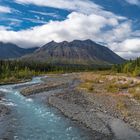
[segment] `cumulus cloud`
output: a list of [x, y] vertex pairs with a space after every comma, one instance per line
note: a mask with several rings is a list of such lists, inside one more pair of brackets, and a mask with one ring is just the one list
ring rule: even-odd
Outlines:
[[[121, 46], [120, 49], [117, 44], [120, 42], [124, 41], [129, 35], [132, 32], [131, 27], [131, 22], [127, 20], [124, 19], [126, 18], [119, 18], [116, 16], [110, 16], [109, 18], [108, 14], [103, 13], [105, 14], [104, 15], [92, 13], [87, 15], [87, 14], [76, 12], [72, 12], [72, 13], [68, 15], [67, 19], [63, 21], [51, 21], [45, 24], [46, 25], [39, 26], [26, 30], [18, 31], [14, 32], [16, 31], [1, 30], [0, 33], [0, 40], [6, 42], [12, 42], [17, 44], [22, 47], [27, 47], [40, 46], [48, 42], [53, 40], [57, 42], [60, 42], [65, 40], [70, 41], [77, 39], [85, 40], [86, 39], [91, 39], [98, 42], [102, 42], [107, 43], [110, 48], [115, 51], [122, 50]], [[103, 31], [104, 27], [105, 29], [106, 27], [110, 27], [108, 31]]]
[[71, 10], [89, 13], [90, 13], [92, 9], [93, 12], [93, 9], [97, 9], [101, 8], [100, 6], [95, 4], [89, 0], [84, 0], [86, 1], [80, 0], [15, 0], [15, 2], [23, 4], [32, 4], [40, 6], [44, 6], [57, 8], [62, 9]]
[[98, 5], [93, 2], [89, 0], [13, 0], [16, 2], [22, 4], [33, 4], [39, 6], [54, 7], [52, 8], [64, 9], [72, 11], [75, 11], [86, 14], [90, 14], [92, 13], [108, 17], [112, 17], [121, 19], [125, 19], [123, 18], [125, 17], [117, 16], [111, 12], [107, 11], [105, 11], [103, 7], [99, 5]]
[[127, 38], [121, 42], [116, 42], [112, 43], [114, 50], [117, 54], [127, 59], [133, 58], [132, 59], [140, 56], [140, 38]]
[[[24, 4], [35, 4], [35, 5], [51, 7], [62, 9], [70, 10], [71, 12], [64, 21], [49, 21], [48, 23], [44, 23], [44, 25], [33, 27], [29, 29], [17, 31], [14, 31], [3, 28], [0, 28], [0, 41], [8, 42], [12, 42], [22, 47], [29, 47], [40, 46], [53, 40], [57, 42], [60, 42], [65, 40], [70, 41], [77, 39], [83, 40], [88, 39], [98, 42], [102, 42], [108, 46], [111, 49], [123, 57], [128, 58], [128, 56], [133, 57], [139, 55], [140, 49], [140, 31], [133, 31], [132, 26], [132, 21], [124, 17], [118, 16], [111, 12], [105, 10], [100, 6], [88, 0], [46, 0], [15, 0], [16, 2]], [[37, 17], [36, 21], [41, 21]], [[33, 23], [32, 19], [25, 19], [27, 20], [31, 20]], [[45, 14], [44, 12], [39, 14]], [[35, 12], [37, 11], [32, 11]]]
[[4, 26], [0, 25], [0, 30], [7, 30], [12, 29], [8, 26]]
[[13, 31], [9, 31], [5, 30], [0, 31], [0, 40], [3, 41], [8, 42], [13, 42], [18, 44], [22, 46], [24, 41], [24, 43], [27, 42], [27, 47], [31, 45], [41, 45], [48, 42], [52, 40], [59, 41], [67, 40], [70, 41], [74, 39], [88, 39], [88, 38], [92, 39], [97, 38], [96, 35], [100, 34], [103, 27], [104, 28], [106, 26], [116, 26], [119, 24], [117, 20], [113, 18], [106, 18], [99, 15], [91, 14], [92, 15], [87, 15], [75, 12], [72, 12], [72, 13], [68, 15], [67, 19], [63, 21], [51, 21], [48, 23], [44, 25], [35, 27], [27, 30], [17, 31], [18, 32]]
[[121, 50], [123, 52], [128, 52], [126, 51], [136, 53], [136, 52], [140, 52], [140, 38], [135, 38], [133, 39], [127, 39], [120, 43], [118, 48], [117, 49], [117, 50]]
[[134, 5], [139, 5], [140, 7], [140, 0], [124, 0], [127, 2]]
[[11, 13], [12, 9], [11, 11], [11, 8], [4, 6], [0, 6], [0, 13]]

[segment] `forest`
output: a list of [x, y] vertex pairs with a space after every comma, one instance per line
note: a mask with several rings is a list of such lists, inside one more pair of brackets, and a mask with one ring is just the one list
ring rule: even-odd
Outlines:
[[112, 67], [112, 71], [120, 73], [124, 73], [128, 74], [132, 76], [140, 76], [140, 57], [134, 60], [132, 60], [126, 61], [126, 62], [122, 64], [114, 65]]
[[63, 64], [50, 64], [46, 63], [32, 62], [30, 60], [30, 62], [18, 60], [0, 60], [0, 82], [1, 84], [6, 83], [11, 83], [16, 82], [27, 79], [31, 79], [34, 75], [35, 76], [48, 73], [56, 73], [73, 72], [85, 71], [100, 70], [105, 70], [110, 69], [110, 66], [105, 66], [107, 65], [102, 66], [96, 65], [90, 65], [85, 66], [85, 65]]
[[110, 65], [83, 65], [65, 64], [54, 64], [46, 63], [34, 62], [29, 61], [29, 62], [21, 60], [0, 60], [0, 84], [7, 83], [11, 83], [15, 82], [15, 83], [22, 80], [30, 79], [34, 76], [36, 76], [49, 73], [55, 73], [74, 72], [89, 71], [104, 70], [108, 70], [112, 69], [113, 72], [118, 73], [124, 73], [128, 74], [132, 76], [140, 76], [140, 58], [135, 59], [137, 60], [129, 60], [122, 64], [117, 64], [112, 66]]

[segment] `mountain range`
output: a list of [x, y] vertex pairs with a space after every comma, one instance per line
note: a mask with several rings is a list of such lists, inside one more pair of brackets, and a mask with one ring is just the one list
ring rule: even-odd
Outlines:
[[33, 48], [29, 48], [27, 49], [18, 47], [17, 45], [10, 43], [6, 43], [0, 42], [0, 59], [12, 59], [19, 58], [23, 56], [34, 52], [37, 48], [38, 47]]
[[125, 60], [116, 54], [107, 47], [104, 46], [96, 43], [91, 40], [85, 40], [83, 41], [79, 40], [75, 40], [71, 42], [64, 41], [59, 43], [52, 41], [46, 44], [39, 48], [35, 48], [27, 49], [20, 48], [16, 45], [9, 43], [3, 44], [5, 43], [0, 43], [0, 57], [1, 59], [12, 58], [19, 58], [26, 61], [34, 61], [51, 63], [56, 64], [80, 64], [84, 65], [97, 64], [116, 64], [123, 63]]
[[52, 41], [46, 44], [31, 54], [28, 55], [24, 57], [24, 59], [29, 60], [42, 62], [46, 62], [56, 64], [85, 64], [83, 65], [92, 64], [116, 64], [124, 62], [124, 59], [119, 56], [112, 51], [108, 48], [98, 44], [90, 40], [86, 40], [82, 41], [78, 40], [75, 40], [71, 42], [64, 41], [59, 43]]

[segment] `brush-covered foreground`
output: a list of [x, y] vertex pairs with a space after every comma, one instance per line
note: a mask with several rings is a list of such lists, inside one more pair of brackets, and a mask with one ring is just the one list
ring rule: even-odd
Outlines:
[[108, 72], [89, 72], [87, 73], [83, 73], [80, 75], [81, 83], [78, 87], [78, 90], [85, 90], [88, 95], [89, 100], [90, 100], [94, 103], [99, 102], [97, 103], [101, 105], [100, 107], [102, 111], [102, 109], [104, 110], [110, 114], [116, 117], [121, 118], [125, 121], [132, 125], [132, 126], [136, 127], [140, 129], [140, 80], [139, 78], [129, 77], [125, 75], [119, 74], [111, 74]]

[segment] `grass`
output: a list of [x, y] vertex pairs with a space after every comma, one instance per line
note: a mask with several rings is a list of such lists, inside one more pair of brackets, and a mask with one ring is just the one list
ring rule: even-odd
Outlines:
[[119, 100], [117, 104], [117, 109], [122, 110], [127, 108], [125, 103]]
[[89, 99], [94, 101], [94, 100], [99, 98], [103, 100], [103, 105], [105, 106], [110, 101], [109, 106], [111, 110], [115, 111], [118, 116], [122, 116], [125, 120], [125, 118], [134, 117], [138, 115], [138, 112], [134, 110], [135, 106], [135, 102], [132, 101], [135, 101], [130, 99], [135, 99], [139, 101], [140, 101], [140, 80], [137, 79], [133, 77], [129, 77], [124, 75], [112, 74], [104, 73], [106, 74], [101, 73], [85, 72], [86, 73], [81, 73], [80, 77], [83, 82], [80, 84], [80, 88], [86, 89], [89, 93], [95, 93], [93, 94], [88, 94], [91, 95]]
[[13, 77], [6, 78], [2, 79], [0, 79], [0, 85], [6, 84], [10, 84], [19, 83], [25, 82], [29, 80], [31, 80], [31, 78], [18, 79], [13, 76]]
[[119, 99], [117, 105], [116, 106], [119, 111], [121, 111], [121, 112], [125, 118], [126, 117], [131, 116], [131, 114], [125, 102], [124, 101]]
[[91, 92], [96, 91], [99, 93], [107, 94], [108, 93], [112, 93], [114, 95], [116, 94], [117, 96], [117, 93], [126, 92], [131, 94], [133, 98], [140, 101], [140, 81], [137, 80], [132, 77], [128, 77], [124, 75], [116, 75], [110, 74], [106, 72], [105, 73], [103, 72], [85, 72], [80, 75], [81, 80], [84, 81], [81, 85], [80, 83], [80, 88], [86, 89], [87, 90]]
[[85, 89], [90, 92], [94, 92], [95, 90], [94, 85], [93, 87], [93, 83], [88, 81], [87, 83], [87, 81], [82, 83], [81, 83], [79, 87], [83, 89]]
[[120, 89], [126, 89], [130, 87], [130, 84], [128, 83], [123, 83], [125, 84], [121, 84], [115, 85]]
[[106, 88], [107, 92], [112, 93], [114, 93], [119, 92], [119, 88], [114, 85], [116, 84], [107, 84]]
[[133, 96], [133, 98], [139, 101], [140, 101], [140, 87], [134, 87], [129, 89], [129, 93]]

